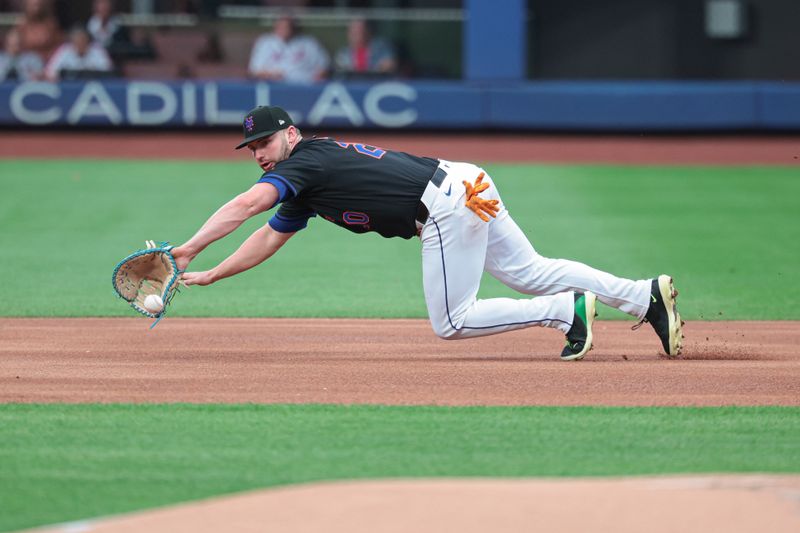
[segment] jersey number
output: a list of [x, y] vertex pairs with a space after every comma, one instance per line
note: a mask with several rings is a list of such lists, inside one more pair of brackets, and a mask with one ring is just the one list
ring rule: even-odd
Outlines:
[[363, 144], [357, 143], [347, 143], [343, 142], [335, 141], [337, 145], [343, 148], [347, 148], [352, 146], [357, 152], [377, 159], [380, 159], [386, 154], [386, 150], [379, 148]]

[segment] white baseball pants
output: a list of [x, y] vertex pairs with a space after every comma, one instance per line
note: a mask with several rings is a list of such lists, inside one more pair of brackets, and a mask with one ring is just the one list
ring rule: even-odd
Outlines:
[[[485, 223], [465, 205], [465, 188], [462, 181], [474, 182], [483, 170], [473, 164], [442, 161], [440, 165], [448, 174], [439, 188], [430, 182], [422, 198], [429, 211], [429, 218], [421, 229], [424, 294], [432, 327], [438, 336], [449, 340], [489, 335], [532, 326], [554, 327], [566, 333], [571, 326], [574, 314], [574, 298], [571, 291], [592, 291], [600, 301], [640, 319], [644, 317], [649, 306], [651, 279], [635, 281], [619, 278], [577, 262], [540, 256], [508, 213], [490, 176], [486, 173], [482, 181], [491, 187], [479, 195], [485, 199], [500, 200], [498, 216]], [[477, 295], [483, 270], [522, 294], [539, 296], [525, 299], [497, 298], [478, 300]]]

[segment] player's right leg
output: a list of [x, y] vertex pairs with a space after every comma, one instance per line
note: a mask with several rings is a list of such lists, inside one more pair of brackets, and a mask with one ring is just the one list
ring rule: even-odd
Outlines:
[[505, 298], [477, 299], [485, 253], [486, 231], [461, 232], [461, 221], [449, 221], [447, 216], [439, 218], [432, 216], [422, 235], [423, 282], [428, 313], [435, 333], [441, 338], [454, 339], [484, 336], [532, 326], [547, 326], [559, 329], [566, 334], [573, 324], [574, 308], [572, 292], [538, 298], [513, 299]]
[[[455, 339], [482, 336], [533, 326], [550, 326], [567, 333], [573, 325], [575, 313], [573, 292], [532, 299], [495, 298], [479, 300], [477, 295], [484, 266], [488, 241], [489, 229], [494, 220], [485, 223], [464, 205], [464, 187], [461, 180], [474, 181], [480, 171], [476, 166], [464, 164], [452, 164], [447, 179], [439, 188], [444, 191], [430, 208], [430, 217], [421, 234], [424, 290], [431, 324], [437, 335], [446, 339]], [[491, 199], [491, 194], [496, 194], [492, 186], [485, 196]]]

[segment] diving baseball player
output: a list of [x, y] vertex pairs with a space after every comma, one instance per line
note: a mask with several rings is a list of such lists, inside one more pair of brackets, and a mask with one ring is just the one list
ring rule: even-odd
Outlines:
[[[591, 348], [596, 299], [652, 325], [667, 355], [679, 356], [682, 344], [681, 321], [675, 302], [677, 294], [668, 275], [635, 281], [619, 278], [577, 262], [540, 257], [508, 213], [491, 177], [477, 165], [426, 158], [367, 145], [340, 142], [327, 138], [304, 139], [286, 112], [277, 106], [256, 107], [243, 120], [244, 139], [236, 149], [247, 147], [264, 173], [255, 185], [216, 211], [190, 240], [171, 251], [181, 271], [209, 244], [228, 235], [249, 218], [280, 205], [268, 223], [254, 232], [234, 253], [210, 271], [182, 273], [186, 285], [207, 285], [251, 268], [268, 259], [316, 215], [355, 233], [375, 231], [384, 237], [421, 238], [422, 247], [423, 281], [428, 313], [434, 332], [443, 339], [458, 339], [494, 334], [535, 325], [556, 328], [567, 335], [562, 360], [581, 360]], [[520, 293], [538, 297], [476, 299], [483, 270]]]

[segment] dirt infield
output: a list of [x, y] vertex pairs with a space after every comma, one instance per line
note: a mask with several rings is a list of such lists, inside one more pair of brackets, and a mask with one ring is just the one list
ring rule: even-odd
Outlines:
[[[453, 161], [651, 164], [776, 165], [800, 165], [800, 139], [796, 136], [770, 137], [744, 136], [696, 136], [686, 137], [602, 135], [598, 136], [578, 135], [550, 136], [546, 135], [497, 133], [487, 134], [447, 134], [425, 133], [405, 134], [368, 132], [324, 132], [320, 134]], [[216, 160], [246, 161], [250, 155], [233, 149], [241, 135], [238, 128], [231, 128], [229, 133], [214, 132], [193, 134], [185, 132], [165, 131], [160, 132], [98, 131], [47, 132], [29, 131], [16, 132], [0, 131], [0, 158], [100, 158]]]
[[565, 363], [557, 359], [564, 337], [554, 330], [534, 328], [492, 337], [453, 342], [436, 339], [425, 320], [167, 319], [150, 331], [147, 319], [0, 319], [0, 402], [172, 402], [343, 403], [487, 405], [800, 405], [800, 324], [793, 322], [687, 322], [685, 356], [675, 361], [660, 357], [658, 340], [650, 330], [630, 331], [630, 322], [599, 322], [595, 329], [596, 347], [583, 362]]

